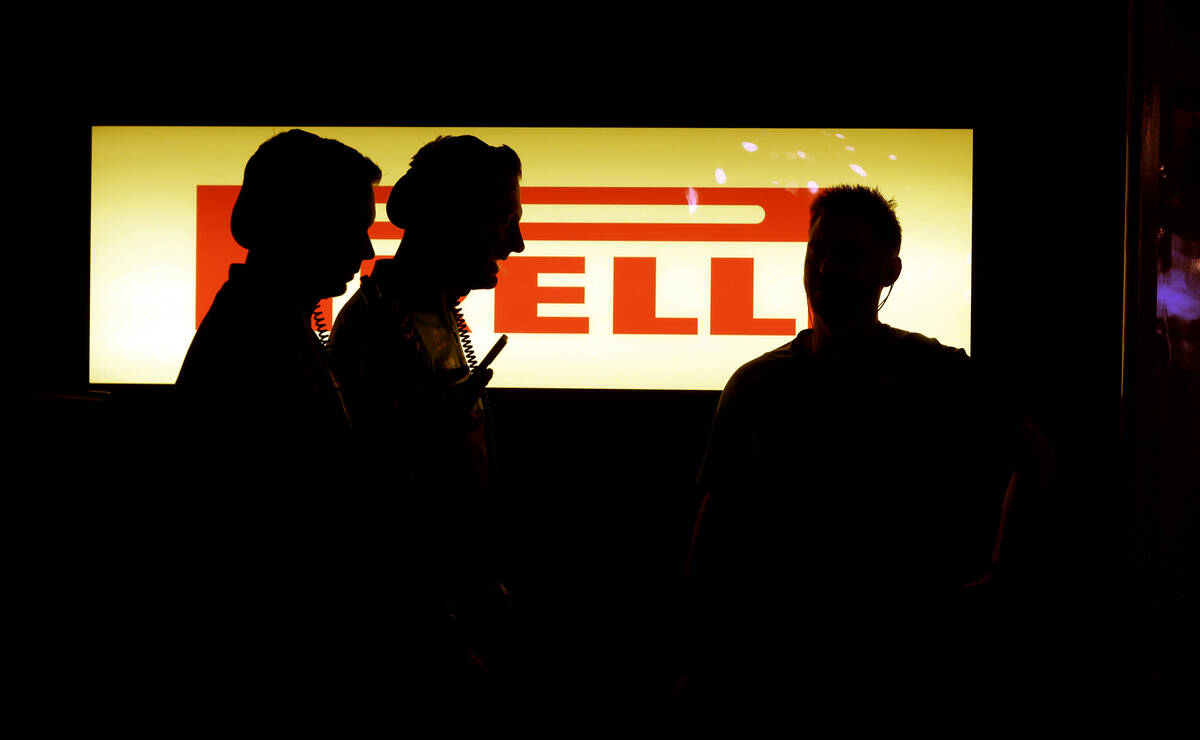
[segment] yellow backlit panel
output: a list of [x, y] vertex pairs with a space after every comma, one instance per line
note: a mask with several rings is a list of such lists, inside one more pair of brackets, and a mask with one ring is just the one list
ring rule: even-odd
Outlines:
[[[494, 364], [496, 387], [719, 389], [738, 365], [790, 340], [790, 334], [721, 334], [721, 310], [710, 297], [719, 271], [752, 259], [752, 314], [755, 319], [791, 319], [798, 331], [808, 324], [802, 281], [805, 232], [786, 239], [721, 238], [725, 232], [657, 231], [653, 229], [761, 229], [779, 221], [779, 207], [757, 196], [713, 204], [713, 193], [800, 193], [843, 183], [869, 184], [896, 199], [903, 233], [903, 273], [880, 316], [886, 323], [932, 336], [949, 345], [969, 347], [972, 133], [968, 130], [519, 128], [315, 128], [307, 129], [355, 147], [382, 167], [384, 187], [404, 174], [414, 152], [438, 135], [471, 133], [492, 145], [509, 144], [522, 157], [526, 250], [520, 258], [571, 258], [571, 271], [539, 270], [528, 286], [582, 286], [583, 303], [539, 303], [526, 306], [530, 317], [587, 317], [587, 333], [543, 333], [505, 330], [494, 291], [476, 291], [463, 304], [478, 355], [484, 354], [501, 332], [510, 334], [509, 344]], [[90, 378], [95, 383], [173, 383], [195, 329], [197, 306], [197, 191], [202, 186], [239, 186], [246, 161], [264, 140], [291, 127], [97, 127], [93, 129]], [[653, 258], [653, 319], [679, 319], [695, 333], [622, 333], [618, 289], [647, 264]], [[632, 188], [671, 193], [671, 202], [594, 202], [558, 198], [555, 193], [602, 193]], [[578, 224], [633, 228], [606, 239], [589, 238]], [[374, 239], [378, 256], [393, 254], [399, 239]], [[539, 224], [563, 230], [533, 239]], [[507, 266], [498, 292], [511, 284]], [[332, 301], [336, 313], [347, 296]]]

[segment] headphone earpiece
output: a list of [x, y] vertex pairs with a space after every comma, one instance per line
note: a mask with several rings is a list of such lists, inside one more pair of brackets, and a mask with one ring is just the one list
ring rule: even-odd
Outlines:
[[391, 223], [403, 229], [408, 229], [411, 220], [412, 210], [412, 189], [410, 176], [406, 174], [399, 179], [393, 187], [386, 203], [385, 211], [388, 218]]

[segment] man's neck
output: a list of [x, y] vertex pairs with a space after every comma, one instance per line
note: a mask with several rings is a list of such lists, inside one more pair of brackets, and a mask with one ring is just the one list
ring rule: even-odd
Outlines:
[[393, 280], [403, 303], [414, 309], [439, 314], [445, 314], [458, 295], [452, 295], [453, 291], [442, 285], [433, 266], [423, 255], [422, 251], [402, 248], [396, 252], [394, 259], [395, 267]]
[[296, 279], [289, 274], [287, 267], [275, 264], [269, 260], [257, 259], [250, 252], [240, 272], [261, 290], [264, 291], [264, 297], [268, 297], [282, 309], [289, 311], [293, 310], [298, 314], [308, 316], [320, 297], [308, 295], [304, 290], [296, 288]]
[[814, 332], [812, 338], [812, 352], [817, 355], [851, 355], [862, 351], [871, 345], [882, 325], [876, 316], [869, 322], [841, 325], [833, 327], [819, 316], [814, 316]]

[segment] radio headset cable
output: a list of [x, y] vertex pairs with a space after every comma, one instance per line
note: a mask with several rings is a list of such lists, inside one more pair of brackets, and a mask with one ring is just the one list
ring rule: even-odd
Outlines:
[[469, 331], [460, 307], [456, 304], [452, 308], [461, 345], [468, 364], [473, 373], [476, 369], [478, 363], [471, 340]]
[[316, 328], [316, 333], [323, 348], [328, 348], [329, 344], [329, 332], [326, 326], [325, 320], [320, 308], [320, 303], [319, 301], [313, 305], [312, 315], [313, 323]]
[[882, 309], [883, 306], [887, 301], [891, 294], [894, 283], [888, 286], [888, 291], [884, 298], [877, 307], [877, 312]]
[[[488, 466], [493, 482], [493, 490], [499, 485], [495, 430], [493, 415], [488, 396], [488, 390], [485, 386], [481, 391], [480, 397], [483, 405], [485, 432], [488, 457]], [[451, 309], [453, 313], [461, 345], [469, 367], [473, 374], [476, 370], [478, 362], [471, 339], [469, 330], [459, 304], [455, 303]]]
[[326, 326], [325, 319], [320, 308], [320, 302], [318, 301], [313, 305], [312, 316], [312, 323], [315, 327], [319, 348], [319, 354], [325, 361], [325, 370], [334, 388], [348, 427], [353, 429], [353, 422], [345, 405], [341, 383], [328, 364], [329, 360], [329, 346], [330, 340], [329, 331]]

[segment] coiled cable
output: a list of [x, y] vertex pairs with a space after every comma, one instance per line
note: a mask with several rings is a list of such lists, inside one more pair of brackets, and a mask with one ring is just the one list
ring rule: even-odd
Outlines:
[[476, 369], [478, 363], [470, 336], [470, 333], [459, 305], [455, 304], [452, 308], [459, 337], [461, 346], [469, 367], [473, 373]]
[[327, 348], [329, 345], [329, 331], [326, 326], [325, 320], [320, 308], [320, 301], [314, 304], [312, 315], [312, 319], [316, 329], [316, 333], [322, 346]]
[[[489, 472], [492, 478], [493, 488], [498, 487], [499, 479], [497, 473], [498, 469], [496, 457], [496, 441], [495, 428], [492, 411], [488, 396], [488, 390], [485, 386], [481, 391], [480, 398], [482, 403], [484, 416], [485, 438]], [[470, 332], [459, 305], [455, 304], [451, 308], [458, 333], [461, 346], [469, 367], [474, 373], [478, 363], [470, 336]]]

